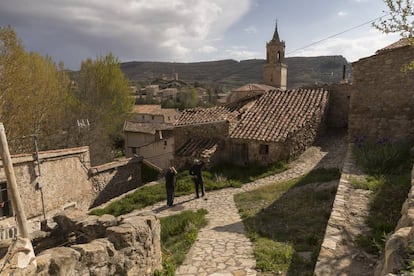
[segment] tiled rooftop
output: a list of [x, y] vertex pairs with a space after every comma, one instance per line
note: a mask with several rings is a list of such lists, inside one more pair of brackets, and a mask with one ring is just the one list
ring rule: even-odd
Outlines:
[[400, 39], [400, 40], [377, 51], [376, 53], [380, 53], [396, 49], [408, 46], [410, 45], [410, 41], [408, 39], [404, 38]]
[[170, 125], [168, 124], [164, 124], [158, 123], [160, 124], [150, 123], [140, 123], [128, 121], [127, 120], [124, 124], [124, 129], [123, 127], [124, 132], [135, 132], [142, 133], [155, 134], [157, 130], [170, 130], [174, 128]]
[[211, 157], [211, 156], [216, 150], [218, 145], [218, 141], [216, 139], [202, 138], [189, 138], [191, 139], [187, 140], [185, 144], [177, 150], [176, 155], [179, 156], [191, 156], [196, 157], [201, 156], [207, 158]]
[[284, 141], [288, 136], [293, 134], [304, 126], [315, 116], [321, 116], [326, 108], [328, 97], [328, 92], [321, 88], [316, 89], [297, 89], [285, 91], [279, 90], [272, 90], [260, 95], [234, 103], [223, 106], [210, 108], [197, 108], [185, 110], [175, 124], [177, 126], [207, 123], [217, 122], [225, 120], [230, 121], [230, 138], [239, 139], [257, 140], [267, 142], [275, 142]]
[[251, 83], [249, 83], [233, 90], [231, 91], [236, 92], [261, 91], [265, 92], [266, 91], [273, 90], [276, 88], [274, 87], [263, 84]]
[[208, 123], [224, 121], [225, 120], [229, 121], [231, 126], [230, 129], [232, 129], [232, 124], [234, 127], [235, 120], [237, 119], [238, 115], [243, 113], [247, 110], [249, 106], [257, 100], [259, 96], [255, 96], [250, 98], [246, 98], [237, 102], [232, 103], [222, 106], [217, 106], [210, 108], [197, 108], [187, 109], [183, 111], [178, 119], [174, 124], [176, 126], [180, 126], [187, 125]]
[[277, 90], [269, 91], [262, 95], [241, 119], [230, 135], [231, 138], [238, 139], [246, 139], [263, 141], [268, 142], [283, 142], [288, 136], [293, 134], [307, 124], [315, 116], [321, 116], [327, 104], [328, 98], [328, 92], [320, 88], [321, 89], [298, 89], [285, 91]]

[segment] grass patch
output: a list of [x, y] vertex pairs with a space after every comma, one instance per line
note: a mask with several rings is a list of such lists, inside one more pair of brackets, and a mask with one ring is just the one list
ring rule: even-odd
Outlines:
[[[226, 165], [214, 167], [211, 170], [202, 172], [206, 191], [216, 190], [230, 187], [239, 188], [245, 183], [252, 181], [254, 179], [281, 172], [287, 169], [286, 163], [278, 163], [269, 167], [253, 166], [249, 168], [231, 165]], [[90, 214], [100, 216], [104, 214], [110, 214], [116, 216], [128, 213], [134, 210], [143, 208], [154, 204], [158, 202], [166, 200], [165, 184], [164, 182], [157, 184], [143, 187], [119, 200], [112, 203], [104, 208], [91, 210]], [[188, 170], [184, 170], [178, 174], [175, 192], [176, 196], [186, 195], [194, 193], [194, 184], [192, 178], [189, 174]], [[248, 176], [251, 172], [252, 176]]]
[[400, 217], [400, 213], [403, 203], [407, 197], [408, 192], [411, 186], [411, 178], [410, 173], [413, 160], [409, 157], [409, 147], [401, 144], [394, 144], [383, 141], [369, 141], [357, 144], [353, 151], [357, 164], [363, 168], [364, 172], [368, 174], [365, 180], [359, 181], [351, 180], [351, 184], [356, 188], [366, 189], [373, 192], [370, 202], [370, 213], [366, 222], [370, 229], [369, 235], [361, 236], [357, 238], [357, 244], [363, 248], [369, 253], [379, 255], [383, 252], [387, 235], [394, 230]]
[[195, 212], [193, 211], [184, 211], [180, 214], [163, 218], [160, 219], [161, 225], [161, 241], [163, 260], [163, 271], [158, 271], [153, 274], [157, 276], [166, 275], [175, 275], [176, 267], [182, 264], [190, 248], [197, 238], [197, 234], [200, 228], [204, 227], [207, 223], [205, 216], [208, 212], [204, 209], [200, 209]]
[[[248, 192], [235, 195], [235, 201], [243, 220], [248, 235], [254, 244], [254, 252], [257, 268], [263, 271], [276, 274], [280, 272], [297, 275], [312, 275], [313, 270], [323, 237], [336, 191], [336, 185], [322, 185], [321, 183], [339, 179], [340, 173], [338, 169], [317, 169], [299, 178], [281, 183], [270, 185]], [[310, 259], [303, 258], [303, 252], [310, 255]]]

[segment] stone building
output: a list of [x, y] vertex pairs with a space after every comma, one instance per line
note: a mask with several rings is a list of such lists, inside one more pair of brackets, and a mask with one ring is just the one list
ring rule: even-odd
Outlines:
[[[77, 209], [85, 212], [96, 202], [102, 203], [125, 192], [138, 187], [142, 184], [141, 177], [141, 166], [142, 158], [127, 158], [95, 167], [90, 167], [89, 147], [84, 147], [39, 152], [38, 161], [33, 154], [21, 154], [12, 156], [12, 160], [20, 196], [24, 205], [24, 210], [29, 223], [29, 231], [32, 232], [40, 229], [40, 222], [51, 217], [56, 213], [70, 209]], [[16, 233], [16, 228], [14, 214], [8, 196], [8, 186], [3, 166], [0, 162], [0, 184], [2, 188], [2, 200], [6, 205], [1, 209], [0, 226], [0, 240], [6, 240], [12, 238]]]
[[171, 124], [179, 118], [180, 112], [178, 109], [170, 108], [162, 108], [161, 105], [134, 105], [134, 106], [130, 114], [130, 121], [141, 123], [162, 123]]
[[141, 156], [148, 161], [162, 169], [170, 166], [171, 161], [173, 158], [174, 140], [173, 133], [173, 127], [171, 124], [157, 123], [141, 123], [126, 121], [123, 130], [125, 137], [125, 156], [130, 157], [137, 155]]
[[264, 84], [278, 88], [282, 90], [286, 90], [287, 86], [287, 66], [285, 62], [285, 42], [280, 40], [277, 27], [277, 24], [276, 24], [274, 33], [272, 39], [266, 45], [266, 60], [263, 69], [263, 80]]
[[355, 139], [362, 137], [370, 137], [376, 139], [387, 138], [394, 140], [410, 142], [414, 142], [414, 70], [404, 72], [403, 67], [414, 59], [414, 47], [410, 46], [407, 40], [403, 39], [378, 51], [375, 55], [361, 59], [353, 64], [354, 78], [353, 86], [354, 91], [351, 96], [350, 103], [349, 126], [349, 138], [351, 142]]
[[254, 164], [268, 164], [287, 159], [294, 158], [312, 144], [319, 131], [324, 127], [324, 117], [328, 104], [328, 92], [323, 89], [298, 89], [285, 91], [279, 90], [273, 90], [223, 106], [203, 109], [202, 108], [185, 110], [175, 124], [176, 155], [180, 160], [180, 164], [184, 164], [183, 158], [205, 157], [214, 162], [228, 162], [241, 165]]

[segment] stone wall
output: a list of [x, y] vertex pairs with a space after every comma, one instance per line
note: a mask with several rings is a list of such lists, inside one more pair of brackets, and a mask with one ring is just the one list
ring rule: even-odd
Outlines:
[[[95, 206], [142, 185], [141, 174], [141, 168], [142, 158], [128, 158], [90, 168], [89, 147], [67, 149], [39, 152], [40, 172], [33, 154], [25, 154], [12, 156], [12, 160], [19, 192], [23, 203], [30, 233], [40, 229], [42, 220], [50, 218], [57, 213], [67, 209], [77, 209], [86, 212], [91, 206]], [[10, 217], [0, 217], [0, 240], [12, 239], [16, 234], [15, 220], [11, 212]], [[0, 182], [7, 183], [3, 167], [0, 165]], [[11, 202], [6, 202], [9, 206], [11, 211]]]
[[183, 146], [186, 141], [191, 137], [203, 137], [208, 138], [227, 139], [229, 132], [229, 121], [219, 121], [221, 122], [216, 122], [200, 124], [187, 125], [179, 126], [175, 126], [174, 130], [175, 144], [175, 150], [176, 150]]
[[408, 259], [411, 254], [411, 262], [412, 260], [412, 248], [414, 244], [414, 166], [411, 175], [411, 187], [407, 199], [403, 205], [401, 213], [402, 215], [395, 230], [392, 235], [387, 238], [387, 239], [383, 256], [376, 268], [375, 273], [376, 276], [389, 275], [388, 273], [398, 273], [408, 268]]
[[59, 213], [53, 218], [57, 226], [49, 232], [43, 232], [46, 238], [38, 239], [33, 241], [36, 257], [29, 267], [22, 269], [16, 269], [17, 256], [12, 258], [4, 264], [5, 258], [0, 262], [4, 275], [153, 275], [155, 271], [162, 268], [160, 237], [160, 222], [154, 215], [145, 216], [135, 215], [124, 216], [116, 218], [110, 215], [105, 215], [101, 217], [85, 215], [81, 212]]
[[90, 168], [88, 174], [93, 185], [93, 189], [95, 193], [95, 198], [91, 206], [94, 207], [106, 202], [111, 199], [142, 185], [141, 172], [142, 157], [134, 157], [132, 158], [125, 158], [120, 160], [94, 167]]
[[[88, 147], [83, 147], [69, 149], [48, 151], [39, 153], [40, 167], [40, 174], [33, 155], [29, 154], [25, 154], [12, 156], [12, 160], [19, 192], [24, 205], [24, 209], [26, 216], [29, 220], [29, 224], [30, 232], [39, 229], [41, 220], [43, 220], [43, 216], [49, 217], [55, 213], [67, 208], [75, 207], [82, 210], [88, 209], [95, 195], [92, 185], [88, 178], [87, 172], [90, 165], [89, 152]], [[15, 225], [14, 217], [10, 217], [0, 221], [0, 226], [6, 228]], [[7, 182], [2, 164], [0, 170], [0, 182]], [[44, 214], [43, 209], [42, 201], [44, 205]]]
[[352, 85], [347, 83], [341, 84], [335, 84], [327, 86], [326, 88], [329, 92], [329, 104], [327, 112], [326, 121], [327, 127], [334, 128], [344, 128], [348, 127], [349, 105], [353, 87]]
[[355, 88], [350, 101], [349, 130], [349, 138], [351, 142], [355, 137], [365, 136], [371, 137], [376, 139], [386, 137], [395, 140], [410, 142], [414, 142], [414, 69], [406, 73], [402, 72], [402, 67], [406, 64], [414, 59], [414, 47], [402, 47], [391, 51], [381, 52], [378, 54], [358, 61], [353, 64], [354, 80], [353, 84]]

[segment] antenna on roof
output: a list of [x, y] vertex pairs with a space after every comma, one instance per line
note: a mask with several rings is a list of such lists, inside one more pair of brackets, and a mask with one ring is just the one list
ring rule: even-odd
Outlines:
[[80, 133], [81, 129], [85, 129], [86, 128], [88, 132], [90, 129], [90, 123], [88, 119], [78, 119], [77, 122], [78, 130]]

